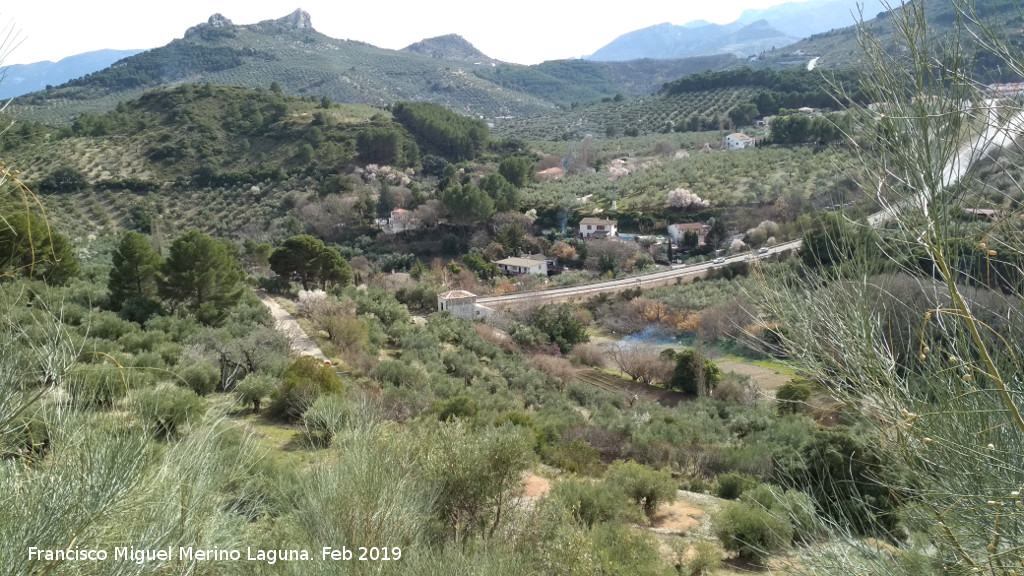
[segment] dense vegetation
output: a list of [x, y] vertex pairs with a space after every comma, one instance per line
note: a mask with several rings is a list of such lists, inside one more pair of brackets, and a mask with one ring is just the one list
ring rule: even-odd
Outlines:
[[[1018, 406], [1022, 328], [1021, 158], [1013, 150], [996, 153], [952, 180], [945, 165], [979, 134], [981, 91], [947, 69], [971, 64], [961, 53], [935, 55], [914, 6], [890, 16], [918, 59], [867, 46], [874, 74], [858, 77], [859, 95], [835, 95], [849, 107], [834, 114], [778, 114], [769, 130], [747, 126], [770, 109], [820, 96], [823, 84], [810, 73], [739, 70], [680, 79], [658, 96], [640, 99], [603, 92], [612, 69], [585, 63], [548, 63], [535, 69], [491, 67], [491, 75], [544, 92], [547, 75], [560, 81], [550, 93], [604, 94], [605, 103], [571, 106], [555, 127], [532, 124], [546, 141], [491, 137], [485, 123], [412, 96], [383, 108], [335, 104], [328, 96], [290, 97], [280, 82], [258, 90], [209, 84], [157, 89], [101, 114], [80, 114], [64, 129], [29, 123], [3, 134], [3, 159], [24, 168], [30, 187], [2, 168], [0, 255], [0, 554], [10, 574], [364, 572], [319, 556], [322, 545], [383, 546], [397, 559], [373, 564], [373, 573], [700, 574], [746, 571], [903, 574], [1016, 573], [1020, 550], [1021, 421]], [[800, 239], [801, 248], [713, 266], [692, 283], [594, 294], [572, 302], [521, 301], [515, 308], [473, 309], [479, 323], [437, 312], [439, 294], [458, 289], [489, 296], [637, 275], [673, 263], [689, 265]], [[309, 561], [243, 562], [122, 559], [100, 564], [33, 559], [28, 545], [57, 550], [92, 547], [310, 550]], [[504, 276], [498, 261], [540, 255], [557, 275]], [[584, 216], [616, 219], [620, 239], [580, 239], [574, 229]], [[185, 40], [233, 43], [254, 29], [199, 27]], [[726, 127], [761, 136], [755, 149], [722, 151]], [[680, 222], [698, 225], [680, 241], [664, 242], [665, 227]], [[880, 116], [860, 101], [888, 102], [896, 113]], [[309, 30], [297, 36], [312, 52], [324, 40]]]
[[421, 146], [428, 152], [436, 154], [452, 162], [471, 160], [481, 153], [489, 137], [488, 129], [484, 122], [470, 119], [455, 113], [441, 106], [432, 104], [399, 102], [390, 107], [394, 120], [403, 126], [416, 137]]

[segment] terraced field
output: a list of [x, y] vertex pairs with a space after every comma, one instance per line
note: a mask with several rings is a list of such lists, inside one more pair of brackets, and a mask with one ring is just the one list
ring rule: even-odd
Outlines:
[[193, 228], [219, 236], [236, 238], [246, 234], [251, 235], [267, 230], [273, 221], [285, 214], [280, 200], [289, 188], [284, 184], [276, 185], [262, 182], [263, 186], [241, 185], [223, 188], [200, 189], [164, 187], [159, 194], [145, 195], [128, 191], [92, 190], [68, 194], [51, 194], [38, 196], [57, 227], [74, 238], [99, 237], [125, 229], [139, 229], [142, 221], [159, 219], [163, 236], [172, 237]]
[[660, 403], [666, 406], [674, 406], [687, 397], [679, 393], [664, 389], [645, 385], [594, 369], [587, 369], [577, 372], [577, 379], [582, 382], [611, 392], [622, 393], [628, 399], [635, 395], [641, 400]]
[[728, 123], [727, 113], [732, 107], [751, 100], [755, 93], [755, 88], [734, 89], [730, 88], [682, 94], [675, 96], [654, 96], [597, 103], [527, 118], [516, 118], [497, 121], [494, 130], [495, 135], [530, 140], [560, 140], [581, 138], [588, 133], [597, 136], [622, 136], [635, 130], [637, 135], [678, 131], [718, 130], [716, 116]]

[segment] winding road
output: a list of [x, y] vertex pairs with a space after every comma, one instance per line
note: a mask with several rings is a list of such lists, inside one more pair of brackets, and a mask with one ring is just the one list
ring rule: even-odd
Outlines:
[[666, 285], [677, 279], [703, 275], [712, 269], [732, 263], [752, 260], [790, 250], [798, 249], [801, 244], [800, 239], [771, 247], [766, 254], [746, 253], [726, 258], [724, 264], [715, 264], [711, 262], [692, 265], [674, 265], [670, 269], [635, 277], [570, 287], [510, 294], [499, 296], [477, 298], [477, 304], [489, 307], [499, 307], [520, 302], [543, 302], [568, 300], [603, 292], [614, 292], [631, 289]]
[[[615, 292], [629, 289], [665, 285], [674, 280], [706, 274], [709, 270], [723, 264], [704, 263], [695, 265], [676, 265], [667, 270], [630, 278], [571, 287], [479, 298], [476, 303], [488, 307], [498, 307], [525, 302], [543, 302], [571, 300], [603, 292]], [[974, 141], [961, 147], [946, 164], [942, 173], [942, 187], [954, 186], [980, 160], [989, 156], [994, 152], [1014, 145], [1024, 132], [1024, 112], [1015, 113], [1004, 123], [998, 120], [999, 105], [991, 98], [984, 101], [987, 116], [986, 127]], [[924, 209], [927, 203], [926, 191], [915, 200], [896, 203], [868, 216], [867, 220], [870, 226], [878, 226], [897, 217], [901, 210], [914, 209]], [[802, 241], [797, 240], [771, 247], [767, 255], [800, 248]], [[725, 263], [754, 260], [763, 256], [751, 252], [727, 258]], [[809, 67], [816, 62], [816, 58], [809, 62]]]

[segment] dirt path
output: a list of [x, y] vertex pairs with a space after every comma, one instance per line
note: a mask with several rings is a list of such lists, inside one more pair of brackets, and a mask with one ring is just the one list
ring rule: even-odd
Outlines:
[[275, 328], [286, 336], [293, 351], [300, 356], [311, 356], [326, 361], [328, 360], [317, 344], [306, 334], [297, 321], [296, 318], [265, 292], [257, 292], [259, 297], [265, 306], [267, 306], [275, 320]]

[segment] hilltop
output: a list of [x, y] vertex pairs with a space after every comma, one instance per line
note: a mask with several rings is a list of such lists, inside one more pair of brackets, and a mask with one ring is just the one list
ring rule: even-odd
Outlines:
[[461, 36], [454, 34], [449, 34], [423, 40], [412, 44], [402, 49], [403, 51], [428, 56], [439, 59], [463, 61], [479, 64], [484, 62], [495, 63], [500, 61], [490, 58]]
[[12, 112], [22, 118], [54, 123], [69, 123], [83, 113], [99, 113], [114, 109], [118, 102], [140, 97], [147, 90], [186, 82], [266, 88], [274, 81], [288, 94], [324, 96], [334, 101], [382, 106], [398, 101], [425, 101], [443, 105], [459, 113], [485, 117], [528, 116], [549, 112], [577, 101], [591, 101], [620, 94], [635, 95], [655, 92], [663, 83], [686, 74], [730, 65], [697, 60], [680, 60], [660, 62], [600, 64], [577, 61], [557, 61], [534, 66], [503, 64], [485, 56], [462, 38], [452, 35], [429, 39], [400, 50], [382, 49], [360, 41], [332, 39], [316, 31], [310, 14], [299, 10], [283, 18], [240, 26], [218, 13], [167, 45], [125, 58], [98, 72], [16, 99]]

